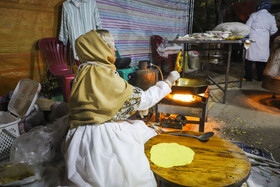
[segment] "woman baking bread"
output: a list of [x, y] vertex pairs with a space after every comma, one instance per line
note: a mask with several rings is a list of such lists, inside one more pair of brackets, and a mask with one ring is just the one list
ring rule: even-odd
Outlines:
[[144, 152], [144, 143], [156, 134], [155, 130], [146, 126], [142, 120], [128, 120], [126, 119], [137, 111], [143, 112], [150, 108], [171, 92], [171, 86], [179, 77], [179, 73], [176, 71], [171, 72], [165, 81], [159, 81], [155, 86], [151, 87], [146, 91], [140, 89], [129, 84], [116, 73], [114, 40], [111, 34], [106, 30], [93, 30], [77, 38], [75, 43], [76, 51], [81, 63], [73, 84], [69, 101], [70, 111], [70, 129], [67, 134], [65, 141], [65, 157], [67, 172], [65, 185], [69, 186], [120, 187], [149, 187], [156, 186], [156, 182]]

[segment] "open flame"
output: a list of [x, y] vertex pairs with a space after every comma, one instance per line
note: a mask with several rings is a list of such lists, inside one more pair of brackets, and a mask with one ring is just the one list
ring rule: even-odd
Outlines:
[[205, 93], [202, 93], [197, 95], [204, 97], [205, 95]]
[[193, 95], [178, 94], [174, 94], [172, 98], [172, 99], [177, 100], [179, 100], [185, 102], [190, 102], [195, 101], [195, 99]]

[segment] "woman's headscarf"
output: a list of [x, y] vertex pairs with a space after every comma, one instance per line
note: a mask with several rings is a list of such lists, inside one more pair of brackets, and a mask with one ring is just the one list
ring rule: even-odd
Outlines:
[[[111, 119], [123, 105], [126, 100], [130, 98], [134, 87], [129, 84], [123, 79], [115, 73], [116, 69], [114, 64], [115, 60], [115, 56], [107, 45], [98, 34], [96, 31], [93, 30], [81, 36], [76, 40], [75, 46], [78, 57], [82, 64], [79, 66], [83, 66], [76, 74], [75, 80], [73, 83], [69, 100], [71, 128], [87, 124], [101, 124]], [[82, 65], [87, 62], [93, 62], [98, 64], [96, 65]]]
[[270, 11], [271, 5], [270, 0], [262, 0], [262, 1], [258, 7], [257, 6], [257, 11], [264, 9], [267, 9], [265, 10]]

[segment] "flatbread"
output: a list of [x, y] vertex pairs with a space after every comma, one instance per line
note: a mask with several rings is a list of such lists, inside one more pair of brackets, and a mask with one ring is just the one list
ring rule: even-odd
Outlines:
[[193, 150], [188, 147], [181, 145], [177, 143], [160, 143], [155, 145], [154, 144], [151, 148], [150, 153], [151, 154], [150, 159], [155, 165], [165, 168], [167, 168], [175, 166], [181, 166], [186, 165], [191, 163], [194, 157], [195, 153]]

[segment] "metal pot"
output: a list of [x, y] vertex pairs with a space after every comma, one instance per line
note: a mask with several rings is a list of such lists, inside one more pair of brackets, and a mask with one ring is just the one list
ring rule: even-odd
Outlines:
[[193, 78], [195, 79], [187, 78], [179, 78], [176, 82], [174, 86], [172, 88], [172, 93], [170, 94], [189, 94], [196, 95], [205, 92], [207, 88], [210, 83], [210, 81], [206, 79], [202, 78]]

